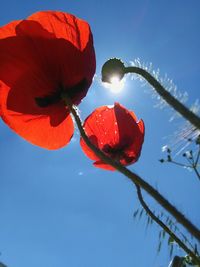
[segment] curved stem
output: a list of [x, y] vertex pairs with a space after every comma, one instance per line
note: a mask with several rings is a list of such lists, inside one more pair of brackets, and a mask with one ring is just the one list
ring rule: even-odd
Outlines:
[[195, 237], [200, 241], [200, 230], [194, 225], [175, 207], [166, 199], [155, 189], [149, 184], [136, 174], [132, 172], [119, 163], [113, 160], [107, 156], [100, 150], [94, 145], [91, 142], [87, 136], [82, 126], [82, 123], [77, 113], [75, 108], [73, 106], [70, 99], [66, 96], [63, 96], [63, 98], [70, 111], [74, 117], [80, 133], [83, 139], [89, 148], [104, 162], [112, 166], [131, 180], [133, 183], [138, 185], [151, 195], [161, 206], [165, 209], [181, 224]]
[[189, 168], [194, 170], [195, 174], [196, 174], [198, 179], [200, 180], [200, 174], [195, 164], [193, 164], [195, 163], [191, 164], [190, 160], [189, 162], [191, 165], [187, 165], [177, 162], [176, 162], [172, 160], [169, 162], [179, 166]]
[[186, 165], [172, 160], [170, 162], [174, 164], [182, 167], [191, 168], [191, 169], [194, 168], [190, 165]]
[[138, 198], [142, 206], [148, 214], [161, 228], [166, 231], [178, 245], [189, 255], [195, 260], [196, 264], [198, 264], [200, 267], [200, 258], [181, 241], [164, 223], [152, 212], [144, 200], [142, 195], [140, 187], [137, 184], [136, 186]]
[[187, 108], [164, 88], [150, 73], [143, 69], [138, 67], [133, 67], [125, 67], [124, 72], [125, 73], [135, 73], [141, 75], [144, 79], [148, 81], [150, 85], [152, 85], [158, 94], [171, 106], [187, 120], [192, 124], [198, 129], [200, 129], [200, 117], [195, 114]]
[[198, 170], [198, 163], [200, 156], [200, 146], [199, 144], [199, 148], [196, 158], [195, 162], [194, 160], [193, 168], [199, 180], [200, 180], [200, 174]]

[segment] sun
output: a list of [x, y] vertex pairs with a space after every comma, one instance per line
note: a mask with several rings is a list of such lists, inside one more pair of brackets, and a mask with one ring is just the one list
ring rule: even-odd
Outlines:
[[121, 81], [120, 78], [117, 76], [112, 76], [110, 79], [110, 83], [107, 83], [103, 82], [103, 86], [108, 89], [113, 93], [119, 93], [123, 90], [125, 83], [125, 79], [124, 77]]

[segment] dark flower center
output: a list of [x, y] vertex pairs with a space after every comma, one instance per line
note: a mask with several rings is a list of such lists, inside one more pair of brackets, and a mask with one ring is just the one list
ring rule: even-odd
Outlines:
[[36, 104], [40, 107], [44, 108], [54, 104], [56, 104], [62, 101], [62, 96], [63, 92], [71, 99], [73, 103], [75, 102], [79, 102], [82, 98], [84, 96], [84, 92], [87, 88], [88, 86], [87, 81], [88, 80], [84, 79], [77, 84], [70, 88], [64, 88], [63, 86], [59, 86], [57, 90], [52, 94], [42, 97], [36, 97], [35, 100]]
[[127, 146], [119, 147], [111, 147], [111, 146], [107, 144], [107, 145], [104, 146], [102, 150], [104, 151], [102, 152], [104, 152], [113, 158], [117, 160], [119, 160], [125, 155], [124, 150], [126, 147]]
[[129, 138], [127, 138], [125, 143], [120, 145], [119, 147], [119, 145], [112, 147], [111, 146], [107, 144], [102, 148], [103, 152], [104, 152], [113, 159], [117, 161], [119, 161], [123, 159], [128, 163], [130, 163], [133, 159], [133, 157], [129, 157], [125, 152], [125, 148], [126, 149], [129, 147], [130, 143], [128, 139]]

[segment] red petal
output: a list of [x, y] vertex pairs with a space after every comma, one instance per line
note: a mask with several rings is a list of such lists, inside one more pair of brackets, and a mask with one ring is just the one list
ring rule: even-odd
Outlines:
[[[91, 32], [88, 24], [72, 15], [60, 12], [51, 12], [39, 12], [31, 16], [26, 20], [13, 22], [1, 28], [0, 29], [0, 101], [0, 114], [5, 122], [15, 131], [31, 142], [43, 147], [51, 149], [55, 149], [67, 144], [73, 133], [73, 128], [72, 121], [63, 103], [54, 104], [44, 108], [39, 107], [36, 103], [35, 97], [44, 97], [55, 93], [61, 85], [66, 88], [70, 88], [74, 86], [84, 79], [87, 81], [87, 86], [82, 91], [78, 92], [73, 99], [74, 103], [78, 104], [85, 95], [92, 81], [95, 69], [95, 58]], [[40, 136], [45, 133], [49, 135], [46, 141]], [[33, 130], [33, 126], [37, 131]], [[68, 131], [66, 127], [70, 127]], [[61, 135], [63, 130], [63, 138]], [[27, 128], [25, 131], [25, 124]], [[55, 141], [53, 140], [54, 135]]]
[[135, 135], [135, 137], [133, 142], [125, 151], [125, 155], [126, 153], [127, 157], [132, 157], [134, 158], [132, 162], [130, 163], [136, 162], [138, 159], [139, 158], [142, 147], [142, 145], [144, 141], [145, 128], [143, 120], [140, 120], [137, 125], [138, 125], [138, 129]]
[[[68, 41], [69, 41], [80, 50], [83, 51], [87, 45], [89, 37], [90, 33], [91, 35], [89, 24], [83, 20], [80, 19], [71, 14], [66, 13], [57, 11], [42, 11], [33, 14], [26, 19], [28, 20], [37, 22], [42, 25], [45, 30], [50, 33], [52, 33], [53, 36], [57, 38], [62, 38]], [[38, 31], [37, 31], [33, 33], [29, 31], [30, 35], [38, 36]], [[28, 33], [27, 31], [26, 34]]]
[[[115, 103], [114, 107], [110, 108], [105, 106], [98, 108], [85, 120], [84, 125], [85, 130], [90, 140], [94, 144], [100, 149], [109, 154], [109, 152], [105, 151], [105, 147], [107, 147], [114, 151], [116, 149], [123, 150], [120, 161], [124, 165], [128, 165], [135, 162], [138, 158], [140, 154], [141, 149], [144, 138], [144, 125], [143, 121], [137, 122], [137, 119], [134, 113], [129, 111], [119, 104]], [[111, 168], [107, 164], [100, 161], [93, 151], [92, 152], [81, 138], [81, 146], [85, 154], [91, 159], [96, 161], [94, 164], [95, 166], [106, 169]], [[110, 154], [113, 158], [115, 157]]]
[[137, 121], [137, 118], [133, 111], [128, 110], [119, 104], [117, 102], [115, 105], [116, 113], [117, 115], [116, 115], [119, 127], [120, 139], [120, 143], [124, 142], [122, 141], [128, 139], [130, 143], [124, 151], [125, 157], [120, 162], [124, 165], [129, 165], [137, 161], [140, 155], [141, 150], [144, 139], [144, 130], [145, 132], [144, 124], [143, 120]]
[[4, 110], [1, 113], [2, 118], [8, 126], [25, 139], [35, 145], [48, 149], [58, 149], [68, 144], [72, 137], [73, 136], [74, 128], [73, 122], [71, 116], [67, 114], [67, 109], [64, 114], [62, 108], [57, 107], [51, 112], [50, 116], [46, 114], [26, 114], [10, 110], [4, 107], [5, 103], [4, 98], [6, 98], [6, 94], [1, 94], [5, 91], [0, 90], [0, 98], [4, 104], [1, 105], [1, 110]]
[[110, 165], [107, 164], [100, 161], [97, 161], [92, 164], [95, 166], [95, 167], [107, 170], [115, 171], [116, 169]]
[[[19, 71], [22, 64], [28, 65], [31, 70], [33, 62], [37, 68], [41, 68], [43, 75], [42, 79], [49, 83], [54, 82], [62, 84], [63, 87], [70, 88], [77, 84], [85, 78], [87, 81], [87, 87], [83, 93], [79, 96], [79, 102], [85, 96], [90, 85], [95, 71], [95, 57], [93, 45], [92, 36], [89, 25], [84, 21], [77, 18], [72, 15], [61, 12], [39, 12], [31, 16], [26, 20], [20, 21], [16, 21], [0, 28], [1, 48], [1, 64], [5, 74], [10, 66], [15, 62], [15, 66], [18, 64]], [[42, 94], [52, 92], [52, 88], [47, 87], [46, 91], [40, 93]], [[4, 82], [8, 83], [7, 79], [0, 77]], [[6, 63], [7, 68], [3, 67]], [[21, 46], [21, 50], [17, 48]]]
[[[113, 127], [116, 127], [115, 123], [116, 122], [110, 119], [114, 117], [113, 109], [106, 106], [101, 106], [103, 107], [98, 108], [87, 117], [85, 121], [83, 126], [88, 137], [93, 144], [101, 149], [107, 142], [107, 140], [110, 144], [118, 142], [118, 136], [117, 139], [115, 134], [114, 139], [113, 138]], [[86, 144], [82, 138], [81, 137], [80, 144], [84, 152], [90, 159], [98, 162], [100, 160], [99, 159], [95, 154]]]
[[[105, 144], [109, 144], [112, 146], [118, 143], [119, 137], [118, 139], [117, 128], [117, 124], [115, 124], [115, 118], [113, 108], [109, 108], [108, 106], [103, 106], [99, 108], [98, 108], [92, 113], [88, 116], [84, 123], [84, 127], [86, 132], [88, 136], [93, 138], [96, 137], [96, 145], [100, 148], [102, 148]], [[115, 133], [115, 132], [116, 129], [116, 134], [112, 134]]]
[[15, 27], [22, 21], [20, 20], [16, 21], [11, 22], [3, 27], [0, 28], [0, 39], [7, 38], [12, 36], [16, 36], [16, 32]]
[[137, 119], [136, 115], [131, 111], [131, 112], [118, 103], [115, 103], [114, 109], [116, 120], [118, 126], [119, 138], [119, 143], [123, 144], [122, 143], [127, 140], [129, 144], [132, 143], [135, 137], [135, 135], [137, 135], [138, 130]]
[[[92, 160], [97, 161], [95, 160], [99, 160], [97, 156], [95, 154], [86, 144], [82, 138], [80, 140], [80, 144], [83, 150], [87, 157], [88, 157]], [[92, 143], [97, 146], [96, 138], [93, 138], [91, 135], [89, 138]]]
[[145, 131], [145, 127], [144, 122], [142, 119], [138, 122], [138, 126], [142, 135], [144, 135]]
[[[39, 12], [32, 15], [27, 19], [30, 21], [38, 22], [47, 32], [51, 34], [51, 37], [61, 40], [66, 40], [71, 46], [68, 49], [60, 47], [55, 48], [55, 55], [59, 61], [62, 67], [63, 79], [63, 83], [69, 87], [74, 85], [83, 79], [86, 78], [88, 82], [88, 87], [90, 86], [95, 70], [95, 56], [91, 31], [88, 23], [70, 14], [62, 12], [48, 11], [43, 12]], [[25, 32], [26, 34], [30, 32], [33, 33], [30, 30], [30, 25], [28, 24]], [[78, 49], [71, 49], [72, 46]], [[36, 33], [37, 35], [39, 31], [37, 29]]]

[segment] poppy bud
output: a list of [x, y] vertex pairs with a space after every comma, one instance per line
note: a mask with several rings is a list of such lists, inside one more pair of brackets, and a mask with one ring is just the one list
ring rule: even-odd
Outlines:
[[124, 64], [121, 60], [116, 58], [111, 58], [113, 59], [110, 59], [106, 62], [104, 64], [102, 68], [102, 81], [105, 82], [110, 83], [113, 76], [117, 76], [119, 79], [120, 80], [122, 79], [125, 73], [125, 68]]

